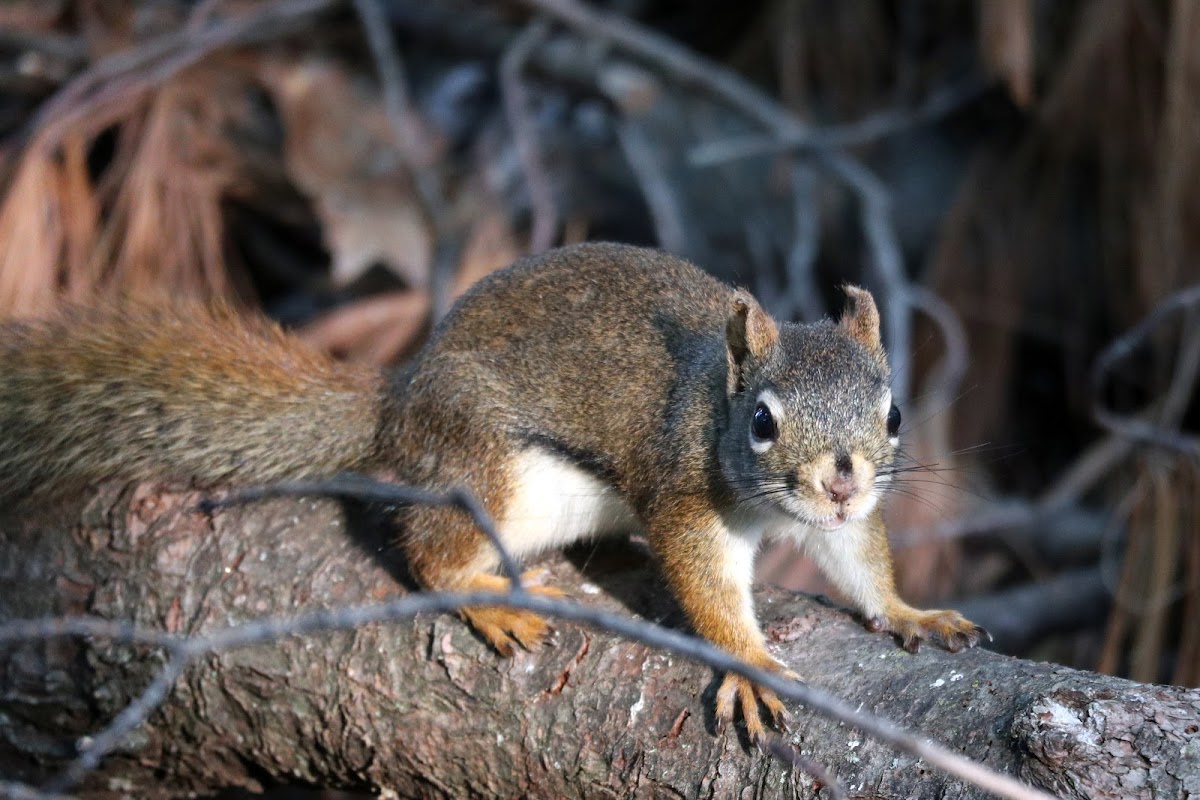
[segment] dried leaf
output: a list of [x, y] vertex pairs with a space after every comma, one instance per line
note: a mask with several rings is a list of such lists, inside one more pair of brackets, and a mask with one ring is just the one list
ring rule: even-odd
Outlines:
[[394, 363], [417, 349], [429, 318], [431, 300], [427, 291], [400, 291], [368, 298], [339, 307], [298, 331], [298, 336], [312, 346], [354, 362], [383, 366]]
[[1031, 0], [979, 0], [979, 35], [982, 58], [991, 73], [1005, 84], [1012, 100], [1018, 107], [1028, 108], [1033, 101], [1034, 70], [1033, 52], [1034, 36]]
[[280, 110], [285, 130], [285, 166], [298, 187], [311, 197], [321, 221], [332, 260], [333, 282], [341, 287], [352, 282], [377, 263], [385, 267], [414, 287], [428, 287], [433, 260], [434, 232], [376, 90], [353, 80], [345, 69], [316, 57], [299, 62], [264, 61], [262, 75]]

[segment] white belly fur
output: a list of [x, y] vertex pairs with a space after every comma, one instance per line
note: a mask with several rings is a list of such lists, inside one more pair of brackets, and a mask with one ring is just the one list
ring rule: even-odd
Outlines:
[[635, 513], [619, 492], [562, 458], [532, 447], [518, 456], [513, 465], [514, 491], [498, 525], [502, 541], [513, 556], [520, 556], [562, 547], [585, 538], [633, 532], [641, 529]]

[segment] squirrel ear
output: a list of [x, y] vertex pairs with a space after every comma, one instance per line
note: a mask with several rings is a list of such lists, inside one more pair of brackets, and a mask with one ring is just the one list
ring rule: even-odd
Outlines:
[[850, 337], [863, 345], [874, 357], [881, 359], [885, 358], [880, 329], [880, 317], [872, 295], [867, 290], [848, 284], [842, 287], [849, 301], [839, 321], [839, 325]]
[[745, 384], [744, 376], [748, 366], [747, 361], [761, 363], [766, 359], [770, 351], [777, 344], [779, 337], [778, 329], [774, 321], [748, 292], [739, 289], [735, 292], [726, 328], [728, 363], [728, 387], [731, 394], [741, 391]]

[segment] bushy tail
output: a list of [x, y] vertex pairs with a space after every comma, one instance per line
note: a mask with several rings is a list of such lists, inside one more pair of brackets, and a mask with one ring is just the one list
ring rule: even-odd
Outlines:
[[339, 364], [304, 346], [267, 321], [245, 319], [227, 308], [176, 307], [163, 309], [138, 308], [70, 311], [50, 321], [0, 324], [0, 498], [74, 488], [109, 478], [141, 479], [158, 478], [197, 479], [203, 483], [259, 483], [282, 479], [319, 477], [368, 465], [373, 456], [385, 381], [376, 370]]

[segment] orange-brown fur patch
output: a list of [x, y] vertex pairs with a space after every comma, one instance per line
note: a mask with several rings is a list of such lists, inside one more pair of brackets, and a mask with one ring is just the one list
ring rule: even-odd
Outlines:
[[70, 488], [109, 478], [189, 478], [205, 483], [252, 482], [331, 475], [345, 469], [368, 467], [373, 456], [384, 380], [377, 371], [337, 363], [297, 342], [265, 319], [247, 319], [227, 308], [114, 306], [102, 309], [73, 309], [46, 321], [6, 323], [0, 332], [0, 496]]

